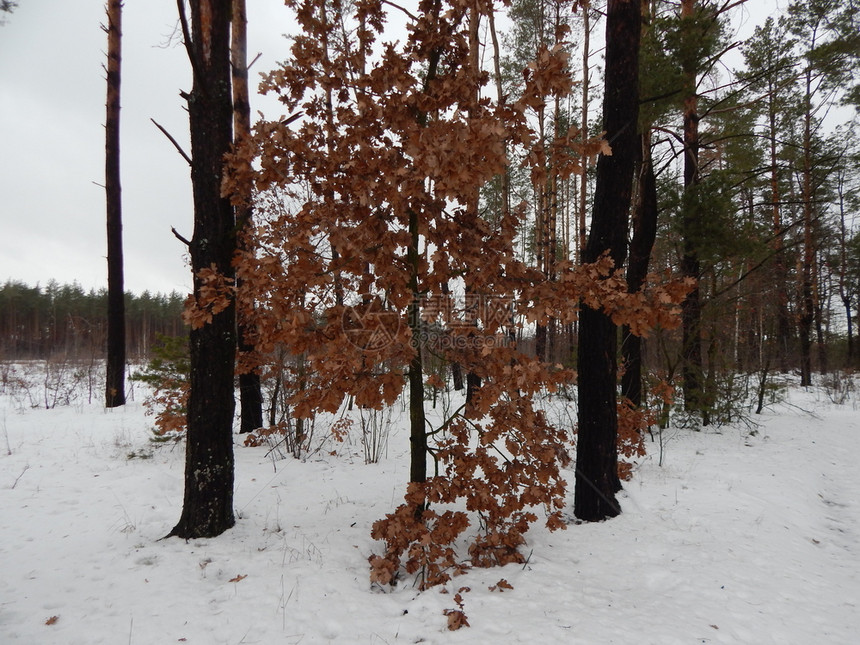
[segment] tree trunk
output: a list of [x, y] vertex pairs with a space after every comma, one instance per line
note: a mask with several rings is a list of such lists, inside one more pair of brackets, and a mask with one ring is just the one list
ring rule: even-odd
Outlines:
[[801, 295], [799, 325], [801, 360], [801, 386], [811, 386], [811, 334], [814, 317], [813, 275], [815, 259], [815, 250], [813, 236], [814, 207], [812, 193], [811, 130], [812, 110], [811, 99], [812, 71], [810, 67], [806, 71], [806, 88], [804, 102], [803, 164], [802, 187], [803, 229], [804, 238], [801, 277]]
[[[592, 262], [608, 250], [617, 268], [621, 268], [626, 254], [627, 215], [630, 205], [636, 153], [639, 104], [638, 60], [641, 26], [641, 0], [609, 0], [607, 9], [605, 90], [603, 108], [603, 128], [612, 147], [612, 156], [602, 155], [598, 161], [591, 229], [583, 258], [584, 262]], [[584, 521], [598, 521], [621, 513], [614, 494], [621, 488], [617, 470], [617, 362], [617, 328], [603, 312], [581, 305], [578, 351], [578, 438], [574, 514]]]
[[846, 224], [845, 191], [845, 179], [846, 171], [844, 167], [838, 171], [837, 186], [837, 193], [839, 201], [840, 219], [840, 256], [838, 282], [840, 298], [846, 313], [847, 351], [845, 367], [851, 367], [853, 363], [854, 352], [853, 325], [851, 302], [851, 290], [849, 286], [850, 279], [848, 275], [847, 244], [847, 238], [848, 232]]
[[[231, 47], [234, 140], [237, 145], [250, 136], [251, 130], [247, 60], [247, 16], [245, 0], [233, 0]], [[243, 369], [239, 375], [240, 413], [240, 433], [249, 433], [263, 426], [262, 393], [259, 373], [252, 369]], [[253, 227], [253, 208], [251, 204], [251, 185], [243, 186], [235, 212], [238, 234], [237, 243], [241, 251], [247, 251], [248, 237]], [[252, 328], [248, 321], [248, 316], [239, 311], [237, 317], [237, 328], [238, 348], [240, 355], [252, 352], [254, 347], [250, 340]], [[243, 287], [242, 281], [237, 279], [237, 291], [241, 294]], [[245, 310], [253, 310], [253, 302], [249, 302], [245, 304]]]
[[122, 209], [120, 171], [120, 93], [121, 71], [121, 28], [122, 0], [109, 0], [107, 8], [108, 59], [107, 70], [105, 185], [106, 197], [108, 285], [107, 342], [107, 355], [105, 401], [108, 408], [125, 405], [125, 372], [126, 350], [123, 253], [122, 236]]
[[[658, 205], [656, 179], [651, 154], [651, 139], [649, 130], [641, 134], [641, 148], [642, 160], [640, 172], [638, 200], [633, 215], [633, 235], [631, 241], [627, 272], [627, 285], [629, 293], [634, 293], [640, 290], [644, 284], [657, 231]], [[622, 330], [622, 355], [624, 367], [622, 378], [622, 393], [634, 406], [639, 407], [642, 402], [642, 339], [632, 334], [626, 325]]]
[[[580, 118], [580, 126], [583, 138], [588, 137], [589, 92], [590, 80], [590, 68], [589, 64], [590, 52], [590, 32], [591, 28], [590, 21], [590, 0], [586, 0], [582, 8], [583, 23], [582, 92], [582, 102]], [[588, 171], [589, 157], [583, 153], [582, 161], [582, 173], [580, 180], [578, 216], [578, 230], [577, 243], [579, 259], [583, 256], [586, 244], [586, 219], [587, 203]]]
[[[234, 214], [229, 199], [220, 196], [225, 157], [232, 144], [232, 102], [230, 76], [230, 3], [222, 0], [191, 0], [191, 35], [185, 17], [184, 0], [178, 1], [185, 42], [193, 70], [193, 89], [187, 97], [190, 124], [194, 215], [194, 232], [190, 246], [195, 298], [199, 297], [202, 284], [200, 271], [212, 267], [228, 281], [234, 277], [232, 258], [236, 247]], [[236, 344], [235, 305], [232, 298], [225, 309], [213, 315], [211, 322], [190, 330], [190, 389], [188, 405], [184, 502], [180, 519], [169, 535], [185, 538], [217, 536], [234, 525], [233, 502], [234, 463], [232, 425], [235, 402], [233, 385]]]
[[769, 137], [771, 173], [770, 177], [774, 242], [777, 309], [777, 357], [780, 371], [784, 373], [788, 371], [788, 355], [791, 330], [788, 306], [788, 295], [787, 290], [788, 274], [785, 262], [785, 255], [783, 237], [784, 232], [782, 224], [779, 176], [779, 161], [777, 155], [777, 123], [776, 88], [771, 88], [768, 94]]
[[[683, 388], [685, 409], [694, 412], [701, 411], [701, 395], [703, 367], [701, 333], [701, 302], [698, 282], [701, 270], [696, 242], [690, 232], [695, 226], [699, 216], [688, 203], [682, 216], [683, 255], [681, 261], [681, 272], [684, 277], [694, 279], [696, 283], [682, 303], [682, 330]], [[684, 81], [683, 133], [684, 137], [684, 192], [694, 190], [700, 179], [699, 166], [699, 122], [695, 62], [691, 57], [687, 57], [682, 62]], [[695, 0], [681, 0], [682, 38], [693, 38], [694, 34], [689, 27], [683, 27], [685, 21], [691, 21], [694, 15]]]
[[[424, 400], [423, 367], [421, 342], [421, 313], [418, 295], [419, 265], [419, 246], [418, 213], [409, 211], [409, 230], [411, 243], [408, 249], [408, 259], [411, 273], [410, 280], [412, 291], [414, 295], [408, 309], [408, 321], [411, 329], [414, 354], [409, 364], [407, 375], [409, 394], [410, 441], [410, 474], [409, 481], [413, 483], [426, 483], [427, 453], [428, 444]], [[426, 506], [426, 500], [415, 505], [415, 520], [420, 521]]]

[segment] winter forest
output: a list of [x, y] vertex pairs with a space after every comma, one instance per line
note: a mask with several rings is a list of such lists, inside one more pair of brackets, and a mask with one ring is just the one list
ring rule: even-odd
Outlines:
[[[0, 641], [27, 643], [849, 643], [860, 628], [860, 508], [855, 464], [860, 300], [860, 6], [853, 0], [790, 1], [766, 16], [752, 0], [289, 0], [279, 65], [262, 70], [249, 47], [247, 0], [177, 0], [174, 33], [192, 79], [176, 98], [188, 110], [186, 133], [155, 125], [187, 170], [193, 198], [193, 231], [172, 230], [188, 261], [192, 293], [130, 293], [125, 288], [123, 213], [122, 91], [136, 79], [123, 77], [123, 1], [107, 0], [104, 18], [104, 165], [107, 289], [85, 290], [75, 282], [31, 286], [11, 275], [0, 288], [1, 536]], [[14, 22], [19, 2], [2, 2], [0, 34]]]

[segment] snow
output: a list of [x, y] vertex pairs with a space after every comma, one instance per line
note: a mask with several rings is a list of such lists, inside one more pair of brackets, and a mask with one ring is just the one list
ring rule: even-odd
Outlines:
[[[400, 503], [408, 473], [408, 434], [402, 419], [392, 430], [386, 455], [378, 464], [365, 464], [358, 436], [326, 445], [308, 460], [273, 460], [265, 447], [246, 448], [236, 436], [236, 527], [216, 539], [160, 540], [178, 520], [182, 504], [183, 446], [150, 444], [150, 422], [138, 400], [113, 411], [85, 402], [51, 410], [27, 408], [7, 396], [0, 401], [0, 641], [6, 644], [337, 643], [377, 645], [399, 643], [679, 643], [852, 643], [860, 631], [860, 478], [855, 460], [860, 420], [852, 400], [836, 406], [821, 388], [791, 388], [787, 402], [765, 412], [754, 435], [744, 426], [702, 431], [667, 429], [661, 466], [656, 442], [621, 495], [623, 514], [605, 523], [573, 525], [553, 534], [538, 526], [529, 533], [526, 565], [473, 570], [449, 583], [447, 594], [434, 589], [419, 594], [408, 577], [390, 592], [369, 585], [367, 557], [382, 548], [369, 537], [371, 524]], [[450, 633], [443, 610], [456, 608], [453, 595], [461, 588], [470, 627]], [[514, 589], [490, 590], [504, 577]]]

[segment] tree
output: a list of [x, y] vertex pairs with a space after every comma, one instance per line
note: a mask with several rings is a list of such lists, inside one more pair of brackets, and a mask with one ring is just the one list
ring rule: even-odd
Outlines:
[[857, 163], [860, 158], [857, 143], [856, 133], [853, 129], [837, 131], [838, 136], [847, 142], [847, 154], [843, 154], [835, 173], [835, 186], [839, 211], [838, 234], [839, 246], [837, 258], [833, 263], [837, 272], [838, 294], [845, 310], [847, 340], [846, 367], [853, 367], [855, 354], [853, 329], [854, 325], [852, 304], [857, 295], [858, 285], [851, 275], [851, 267], [852, 261], [850, 247], [851, 224], [848, 220], [848, 211], [857, 212], [859, 203], [857, 189]]
[[792, 328], [788, 304], [788, 271], [785, 248], [786, 227], [784, 221], [783, 187], [785, 183], [783, 161], [780, 155], [782, 135], [785, 131], [786, 120], [792, 118], [795, 112], [791, 90], [796, 78], [796, 61], [792, 51], [794, 44], [793, 40], [785, 37], [787, 28], [783, 17], [778, 22], [769, 17], [762, 26], [757, 27], [753, 36], [744, 49], [747, 76], [751, 79], [750, 89], [756, 96], [758, 105], [764, 119], [764, 137], [767, 143], [771, 215], [773, 236], [774, 264], [773, 277], [776, 295], [776, 350], [778, 365], [781, 371], [787, 371]]
[[[646, 0], [642, 6], [643, 11], [639, 63], [640, 73], [639, 77], [641, 101], [639, 117], [640, 142], [638, 150], [635, 198], [631, 214], [632, 232], [626, 278], [628, 289], [632, 294], [642, 289], [645, 283], [658, 228], [658, 210], [657, 177], [654, 169], [652, 133], [655, 123], [668, 110], [670, 105], [665, 96], [666, 80], [674, 78], [671, 73], [666, 74], [664, 68], [668, 67], [667, 52], [661, 50], [654, 38], [654, 0]], [[642, 352], [642, 338], [634, 334], [625, 326], [621, 331], [623, 370], [621, 380], [621, 393], [635, 409], [642, 405], [642, 375], [643, 371]], [[663, 100], [654, 100], [658, 95]]]
[[[245, 0], [232, 0], [231, 59], [234, 117], [233, 121], [235, 145], [239, 146], [251, 133], [247, 53], [247, 14]], [[237, 307], [237, 335], [240, 365], [239, 373], [240, 415], [240, 433], [248, 433], [263, 426], [261, 379], [257, 369], [243, 360], [253, 349], [253, 329], [248, 323], [249, 317], [253, 315], [251, 310], [246, 316], [242, 308]], [[244, 184], [242, 194], [234, 195], [238, 236], [238, 244], [241, 249], [247, 242], [253, 223], [251, 184]], [[237, 290], [241, 299], [242, 283], [237, 280]], [[253, 311], [253, 301], [244, 305]]]
[[700, 285], [703, 277], [702, 255], [706, 252], [708, 242], [701, 233], [708, 220], [703, 208], [709, 203], [704, 195], [711, 188], [700, 186], [703, 176], [701, 123], [719, 101], [713, 98], [708, 105], [703, 102], [702, 84], [712, 77], [712, 72], [723, 54], [736, 45], [726, 44], [724, 36], [725, 23], [724, 14], [745, 1], [714, 2], [710, 0], [681, 0], [678, 13], [664, 17], [661, 22], [665, 30], [663, 38], [677, 69], [677, 76], [669, 91], [679, 102], [682, 130], [679, 138], [683, 148], [683, 188], [678, 226], [680, 239], [680, 266], [682, 275], [694, 284], [682, 305], [682, 335], [681, 360], [684, 407], [688, 413], [701, 415], [703, 424], [708, 424], [708, 408], [704, 392], [705, 384], [702, 317], [705, 303]]
[[800, 197], [803, 221], [803, 238], [798, 322], [801, 356], [801, 385], [811, 385], [811, 335], [819, 305], [816, 259], [816, 230], [821, 212], [820, 190], [823, 183], [815, 180], [816, 168], [815, 158], [824, 114], [838, 99], [839, 93], [849, 86], [858, 62], [857, 35], [852, 28], [856, 23], [856, 10], [851, 3], [845, 3], [834, 0], [814, 0], [810, 2], [792, 2], [788, 8], [790, 30], [797, 40], [803, 60], [800, 94], [802, 129], [800, 145]]
[[[598, 160], [591, 228], [583, 256], [583, 262], [595, 262], [603, 253], [608, 253], [617, 272], [625, 261], [628, 210], [630, 206], [636, 153], [639, 106], [639, 48], [641, 32], [641, 0], [609, 0], [606, 21], [606, 62], [603, 107], [603, 128], [612, 148], [612, 155], [601, 155]], [[621, 511], [615, 496], [621, 487], [617, 471], [617, 366], [616, 361], [617, 327], [607, 314], [583, 304], [580, 309], [578, 356], [578, 430], [574, 514], [582, 520], [597, 521], [618, 515]]]
[[194, 209], [194, 231], [190, 246], [194, 290], [189, 299], [186, 317], [190, 324], [190, 388], [188, 406], [184, 500], [181, 517], [169, 535], [184, 538], [217, 536], [234, 525], [233, 502], [234, 459], [232, 437], [232, 424], [235, 403], [233, 385], [236, 342], [232, 260], [236, 248], [234, 212], [229, 199], [221, 195], [225, 156], [231, 149], [233, 107], [230, 78], [230, 3], [223, 0], [190, 0], [190, 30], [183, 0], [177, 0], [185, 44], [193, 73], [192, 91], [184, 95], [188, 105], [191, 140], [191, 169]]
[[126, 359], [125, 312], [122, 235], [122, 210], [120, 164], [120, 105], [122, 18], [122, 0], [109, 0], [107, 7], [107, 24], [104, 29], [108, 35], [108, 44], [106, 120], [105, 188], [107, 207], [108, 318], [107, 333], [107, 361], [105, 395], [106, 406], [110, 408], [125, 405], [125, 363]]

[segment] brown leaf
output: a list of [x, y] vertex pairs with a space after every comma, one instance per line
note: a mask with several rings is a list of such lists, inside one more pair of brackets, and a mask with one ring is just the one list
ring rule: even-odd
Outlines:
[[490, 592], [498, 590], [501, 594], [506, 589], [513, 589], [512, 585], [509, 584], [505, 579], [501, 579], [497, 584], [489, 587]]
[[470, 625], [464, 612], [459, 610], [453, 610], [449, 609], [442, 612], [448, 617], [448, 629], [452, 631], [458, 630], [462, 627], [469, 627]]
[[241, 575], [241, 574], [229, 580], [229, 582], [238, 582], [246, 578], [248, 576], [246, 575]]
[[59, 615], [55, 615], [50, 617], [45, 621], [45, 625], [53, 625], [57, 623], [59, 619]]

